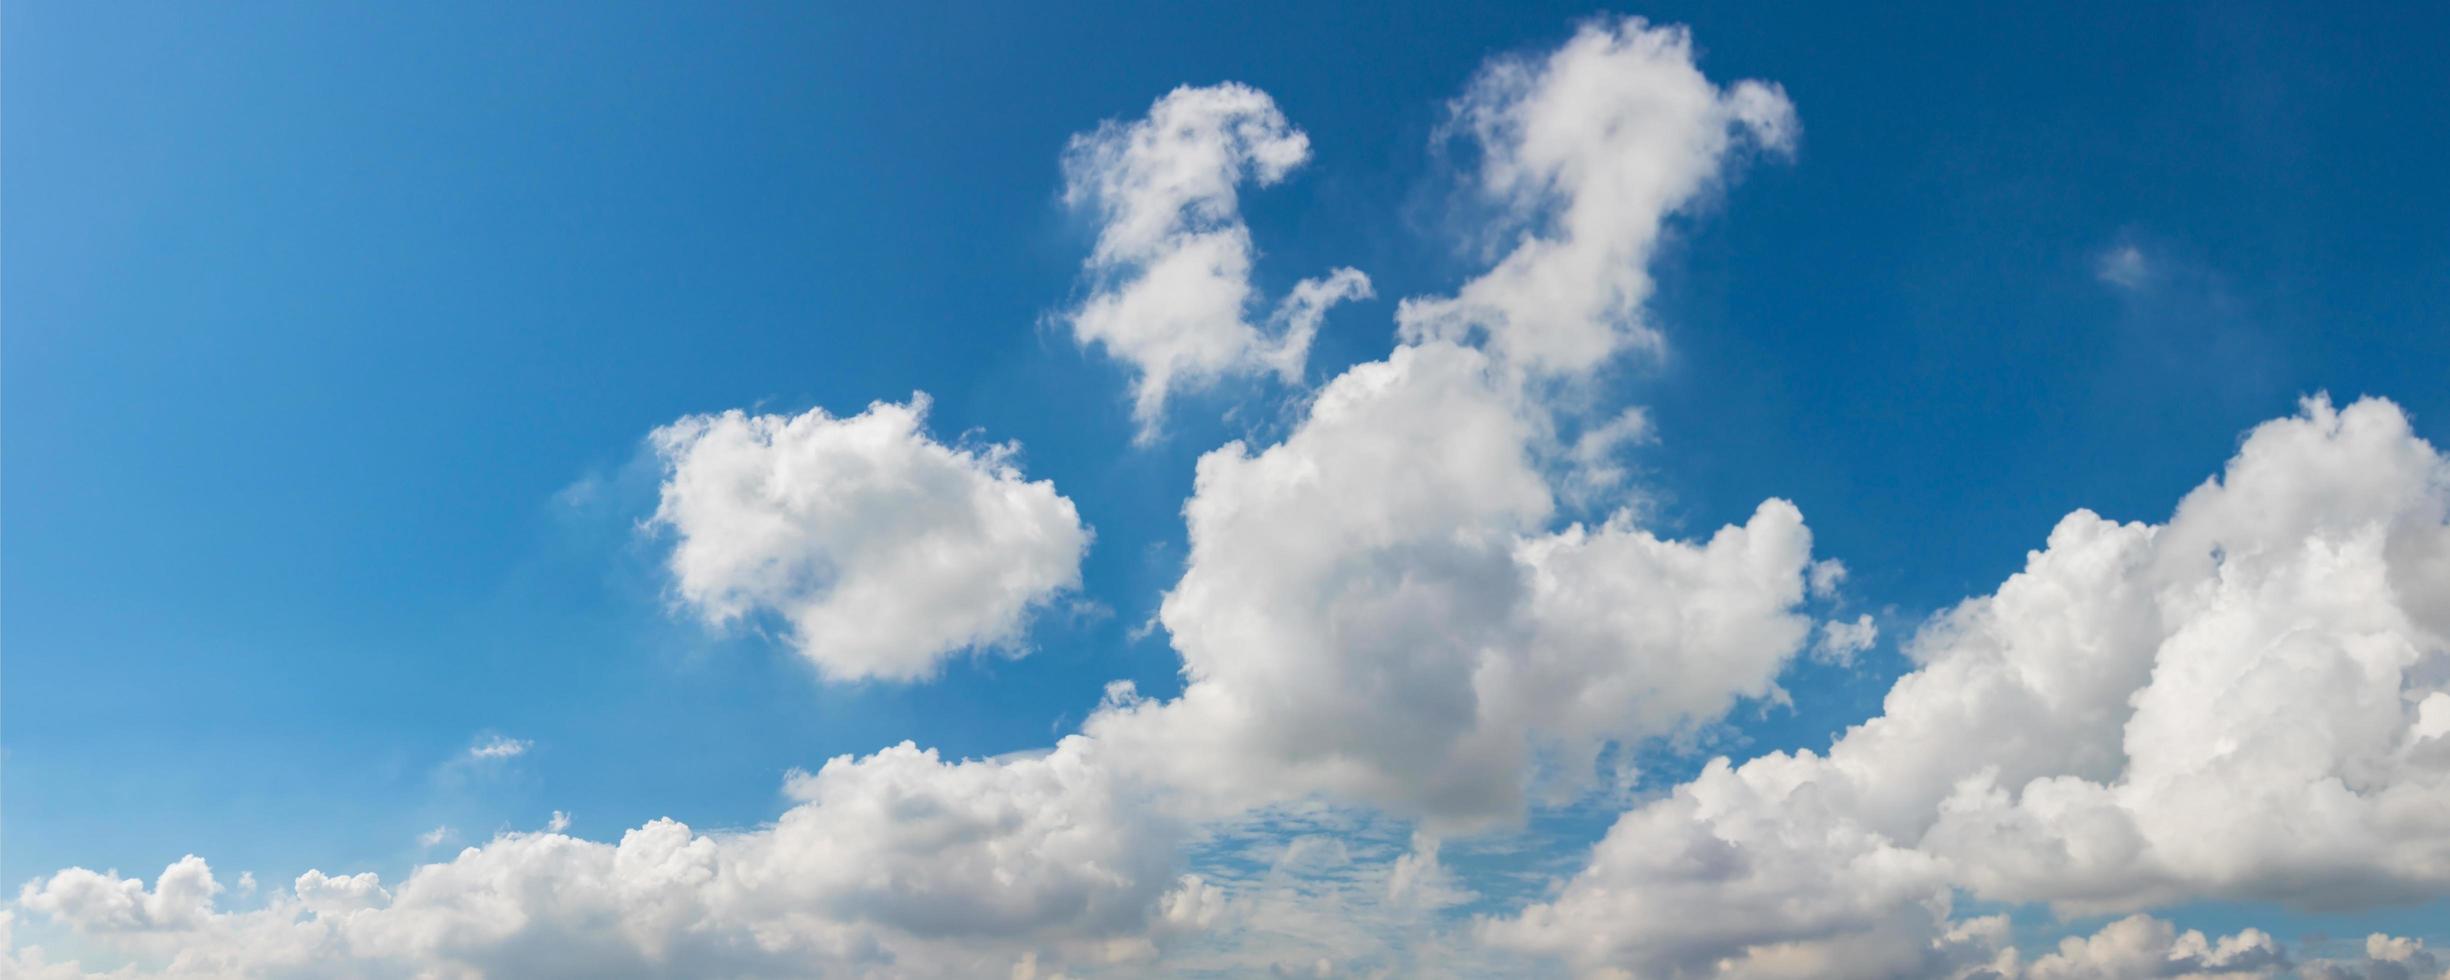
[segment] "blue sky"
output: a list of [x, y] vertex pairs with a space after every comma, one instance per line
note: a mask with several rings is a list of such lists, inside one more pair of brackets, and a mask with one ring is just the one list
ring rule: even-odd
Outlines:
[[[1043, 749], [1081, 728], [1116, 679], [1159, 701], [1182, 693], [1181, 656], [1151, 620], [1190, 556], [1183, 514], [1200, 457], [1235, 438], [1262, 450], [1300, 426], [1307, 395], [1392, 348], [1399, 299], [1449, 295], [1491, 266], [1472, 148], [1448, 114], [1490, 57], [1542, 57], [1600, 13], [1688, 26], [1703, 75], [1776, 82], [1801, 126], [1789, 152], [1749, 155], [1667, 221], [1642, 313], [1665, 347], [1615, 357], [1581, 382], [1592, 404], [1644, 409], [1654, 437], [1624, 454], [1652, 531], [1700, 540], [1776, 496], [1801, 509], [1814, 555], [1849, 570], [1839, 597], [1800, 600], [1811, 618], [1874, 617], [1882, 638], [1849, 667], [1797, 658], [1782, 676], [1791, 706], [1745, 700], [1692, 746], [1651, 744], [1641, 793], [1668, 793], [1713, 753], [1825, 747], [1912, 667], [1897, 643], [1935, 611], [1999, 588], [2070, 510], [2156, 523], [2303, 395], [2388, 397], [2432, 444], [2450, 439], [2450, 201], [2443, 10], [2221, 4], [1833, 7], [1826, 5], [1205, 5], [1158, 10], [752, 6], [715, 15], [662, 5], [13, 5], [7, 9], [0, 414], [5, 414], [5, 834], [0, 873], [12, 886], [75, 865], [144, 877], [192, 852], [229, 879], [409, 870], [566, 811], [570, 835], [604, 841], [663, 816], [703, 829], [756, 827], [785, 811], [784, 773], [910, 740], [956, 759]], [[650, 431], [701, 412], [857, 413], [927, 393], [927, 432], [950, 446], [1014, 443], [1026, 479], [1051, 481], [1093, 532], [1074, 588], [1027, 618], [1021, 656], [952, 654], [923, 682], [826, 680], [771, 616], [712, 630], [676, 596]], [[1170, 398], [1157, 439], [1135, 443], [1131, 365], [1074, 337], [1099, 215], [1065, 202], [1067, 140], [1142, 116], [1171, 89], [1232, 81], [1260, 90], [1309, 141], [1309, 158], [1277, 184], [1241, 188], [1259, 297], [1344, 265], [1366, 271], [1374, 293], [1333, 308], [1293, 382], [1240, 374]], [[1537, 810], [1519, 848], [1463, 835], [1448, 857], [1486, 915], [1514, 914], [1507, 873], [1572, 874], [1623, 800]], [[2418, 902], [2322, 913], [2203, 892], [2152, 907], [2185, 927], [2351, 937], [2378, 930], [2446, 943], [2438, 888]], [[2038, 936], [2069, 931], [2037, 905], [2005, 903]], [[497, 735], [526, 747], [508, 759], [468, 755]], [[1559, 518], [1603, 520], [1616, 504], [1566, 504]]]

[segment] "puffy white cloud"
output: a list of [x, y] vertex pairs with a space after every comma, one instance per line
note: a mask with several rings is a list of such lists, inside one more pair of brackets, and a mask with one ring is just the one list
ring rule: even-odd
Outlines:
[[1027, 481], [1015, 464], [1017, 446], [954, 447], [935, 442], [921, 428], [928, 401], [916, 395], [908, 404], [875, 403], [859, 415], [838, 419], [817, 408], [796, 416], [725, 414], [687, 417], [656, 430], [650, 438], [666, 469], [654, 522], [678, 535], [669, 563], [679, 596], [712, 623], [725, 624], [756, 612], [782, 616], [799, 651], [831, 678], [907, 680], [929, 675], [946, 656], [963, 649], [1014, 646], [1033, 611], [1079, 583], [1079, 565], [1091, 538], [1072, 504], [1047, 481]]
[[1160, 610], [1190, 682], [1178, 700], [1113, 704], [1087, 724], [1119, 761], [1147, 772], [1170, 772], [1228, 809], [1319, 792], [1464, 826], [1504, 819], [1519, 812], [1534, 759], [1552, 753], [1567, 776], [1585, 770], [1604, 742], [1652, 736], [1722, 714], [1737, 697], [1766, 695], [1781, 665], [1802, 645], [1810, 622], [1792, 608], [1802, 600], [1811, 538], [1791, 505], [1771, 500], [1747, 522], [1698, 543], [1665, 541], [1620, 518], [1598, 527], [1545, 531], [1555, 505], [1540, 459], [1547, 417], [1473, 348], [1428, 341], [1352, 369], [1323, 388], [1306, 418], [1284, 442], [1256, 453], [1238, 442], [1204, 456], [1187, 510], [1190, 563]]
[[214, 897], [224, 889], [215, 880], [205, 860], [189, 854], [165, 869], [149, 892], [140, 880], [119, 878], [113, 873], [99, 873], [83, 868], [68, 868], [41, 882], [26, 885], [19, 895], [19, 905], [89, 932], [104, 933], [168, 931], [191, 927], [209, 915]]
[[1349, 267], [1300, 283], [1281, 300], [1264, 330], [1246, 320], [1256, 298], [1249, 278], [1255, 249], [1239, 210], [1238, 187], [1245, 182], [1272, 185], [1309, 158], [1309, 139], [1290, 125], [1267, 94], [1240, 84], [1179, 88], [1154, 103], [1145, 118], [1128, 123], [1111, 121], [1072, 140], [1065, 156], [1068, 203], [1094, 211], [1103, 227], [1086, 266], [1093, 294], [1068, 316], [1075, 336], [1134, 366], [1134, 412], [1144, 440], [1154, 434], [1168, 393], [1180, 387], [1199, 387], [1232, 372], [1264, 371], [1297, 381], [1325, 309], [1345, 300], [1370, 296], [1369, 279]]
[[175, 976], [803, 976], [815, 973], [967, 976], [1008, 970], [1017, 962], [1144, 960], [1149, 954], [1150, 917], [1173, 888], [1181, 831], [1141, 805], [1089, 758], [1089, 744], [1076, 737], [1039, 756], [950, 762], [905, 743], [864, 758], [840, 757], [789, 782], [798, 803], [769, 828], [703, 835], [676, 821], [655, 820], [605, 844], [552, 833], [508, 834], [417, 870], [391, 889], [370, 873], [337, 877], [310, 871], [259, 910], [215, 911], [211, 870], [194, 856], [172, 865], [149, 892], [142, 882], [73, 868], [27, 886], [19, 904]]
[[1881, 975], [1861, 964], [1918, 954], [1943, 932], [1953, 889], [2004, 902], [2051, 901], [2065, 911], [2118, 911], [2201, 897], [2331, 906], [2450, 891], [2450, 758], [2437, 751], [2450, 704], [2450, 468], [2389, 402], [2365, 400], [2340, 410], [2316, 398], [2297, 416], [2257, 427], [2221, 476], [2189, 494], [2166, 525], [2117, 524], [2083, 511], [2066, 518], [2018, 576], [1933, 620], [1907, 647], [1921, 665], [1892, 688], [1881, 715], [1847, 732], [1827, 753], [1774, 753], [1734, 767], [1721, 760], [1666, 798], [1624, 815], [1561, 895], [1489, 928], [1499, 942], [1562, 953], [1586, 969], [1626, 968], [1668, 975], [1762, 975], [1755, 962], [1770, 951], [1841, 942], [1857, 947], [1829, 975]]
[[1722, 88], [1699, 72], [1687, 31], [1627, 18], [1588, 22], [1566, 45], [1541, 57], [1500, 59], [1485, 68], [1454, 107], [1455, 125], [1479, 145], [1481, 190], [1505, 210], [1520, 239], [1496, 266], [1449, 298], [1405, 300], [1398, 314], [1405, 337], [1458, 339], [1484, 332], [1491, 352], [1510, 367], [1536, 372], [1579, 372], [1631, 346], [1656, 347], [1661, 335], [1639, 315], [1653, 288], [1648, 266], [1667, 222], [1720, 180], [1733, 157], [1749, 148], [1789, 151], [1797, 128], [1792, 106], [1777, 86], [1749, 80]]

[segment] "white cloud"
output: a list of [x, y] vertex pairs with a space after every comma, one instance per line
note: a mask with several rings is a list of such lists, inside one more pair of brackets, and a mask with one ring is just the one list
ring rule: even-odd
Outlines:
[[656, 430], [651, 439], [666, 468], [655, 523], [678, 534], [670, 563], [680, 597], [714, 625], [762, 611], [783, 617], [796, 648], [829, 678], [909, 680], [929, 675], [948, 655], [969, 648], [1015, 647], [1033, 611], [1079, 584], [1079, 566], [1091, 538], [1071, 503], [1045, 481], [1026, 481], [1016, 464], [1013, 444], [960, 449], [935, 442], [921, 429], [928, 401], [916, 395], [909, 404], [875, 403], [859, 415], [838, 419], [818, 408], [797, 416], [725, 414], [692, 416]]
[[2048, 901], [2069, 912], [2121, 911], [2204, 897], [2336, 906], [2442, 893], [2450, 881], [2450, 690], [2450, 463], [2414, 435], [2396, 406], [2370, 399], [2339, 410], [2316, 398], [2298, 416], [2257, 427], [2219, 478], [2189, 494], [2166, 525], [2117, 524], [2082, 511], [2066, 518], [2018, 576], [1935, 619], [1907, 647], [1921, 667], [1895, 684], [1880, 716], [1847, 732], [1828, 753], [1774, 753], [1734, 767], [1722, 759], [1668, 797], [1624, 815], [1560, 896], [1489, 928], [1501, 943], [1562, 954], [1588, 969], [1615, 967], [1676, 975], [1760, 975], [1815, 949], [1832, 975], [1880, 975], [1883, 964], [1920, 963], [1944, 931], [1953, 889], [1998, 902]]
[[532, 741], [499, 735], [494, 735], [471, 747], [466, 754], [470, 759], [479, 761], [508, 759], [522, 755], [532, 748]]
[[1204, 386], [1229, 373], [1262, 371], [1297, 381], [1324, 311], [1340, 301], [1370, 296], [1369, 279], [1349, 267], [1300, 283], [1279, 303], [1265, 330], [1246, 321], [1256, 298], [1249, 278], [1255, 250], [1239, 211], [1238, 187], [1247, 181], [1266, 187], [1309, 159], [1308, 137], [1290, 125], [1268, 95], [1245, 85], [1180, 87], [1154, 103], [1145, 118], [1129, 123], [1109, 121], [1095, 131], [1074, 137], [1066, 152], [1067, 202], [1093, 211], [1104, 224], [1087, 266], [1093, 294], [1068, 316], [1075, 336], [1134, 366], [1134, 414], [1144, 440], [1153, 436], [1170, 391]]
[[420, 834], [417, 839], [420, 847], [431, 848], [439, 845], [455, 836], [455, 832], [448, 825], [438, 825], [430, 830]]
[[1499, 263], [1450, 298], [1405, 300], [1398, 315], [1405, 338], [1416, 340], [1486, 334], [1491, 354], [1511, 368], [1537, 372], [1583, 372], [1628, 347], [1658, 347], [1661, 335], [1640, 316], [1653, 287], [1648, 266], [1669, 217], [1688, 209], [1723, 177], [1732, 159], [1749, 147], [1781, 152], [1792, 149], [1797, 126], [1792, 106], [1777, 86], [1749, 80], [1722, 89], [1698, 71], [1687, 31], [1628, 19], [1591, 21], [1561, 48], [1538, 58], [1499, 59], [1485, 68], [1454, 107], [1454, 124], [1481, 148], [1481, 191], [1504, 208], [1521, 238]]
[[966, 976], [1005, 972], [1020, 961], [1102, 963], [1146, 960], [1152, 914], [1174, 885], [1179, 832], [1126, 799], [1076, 737], [1039, 756], [949, 763], [905, 743], [864, 758], [841, 757], [792, 780], [788, 790], [801, 801], [769, 828], [702, 835], [673, 820], [652, 821], [608, 845], [549, 832], [508, 834], [417, 870], [389, 889], [371, 874], [334, 877], [311, 871], [258, 910], [218, 911], [211, 870], [194, 856], [173, 865], [150, 891], [139, 881], [73, 868], [27, 886], [18, 903], [124, 954], [163, 961], [166, 976], [803, 976], [808, 974]]
[[1559, 496], [1590, 504], [1623, 482], [1609, 454], [1648, 432], [1638, 410], [1592, 425], [1569, 447], [1554, 434], [1582, 403], [1553, 403], [1547, 385], [1525, 384], [1524, 365], [1552, 374], [1588, 369], [1635, 333], [1658, 224], [1718, 178], [1740, 131], [1765, 145], [1785, 145], [1792, 123], [1782, 96], [1751, 82], [1723, 92], [1697, 72], [1682, 32], [1626, 21], [1591, 25], [1544, 62], [1501, 62], [1483, 74], [1457, 111], [1487, 146], [1486, 186], [1534, 215], [1559, 200], [1562, 239], [1531, 239], [1455, 300], [1405, 302], [1402, 344], [1386, 360], [1359, 364], [1324, 386], [1290, 437], [1261, 451], [1236, 442], [1203, 456], [1189, 503], [1190, 562], [1160, 611], [1191, 683], [1175, 701], [1113, 703], [1086, 724], [1120, 765], [1172, 778], [1219, 813], [1315, 793], [1383, 806], [1442, 828], [1478, 827], [1519, 817], [1529, 791], [1568, 795], [1585, 785], [1604, 746], [1663, 734], [1717, 718], [1739, 698], [1764, 696], [1810, 630], [1802, 603], [1811, 539], [1794, 507], [1776, 499], [1704, 542], [1667, 541], [1642, 528], [1629, 505], [1598, 527], [1553, 528]]
[[1818, 639], [1814, 643], [1812, 656], [1815, 661], [1843, 666], [1850, 665], [1858, 654], [1869, 649], [1877, 642], [1878, 628], [1869, 614], [1861, 614], [1852, 622], [1832, 620], [1822, 624]]
[[1722, 714], [1737, 697], [1766, 695], [1782, 663], [1802, 645], [1810, 623], [1792, 608], [1802, 600], [1811, 540], [1793, 506], [1770, 500], [1746, 523], [1694, 544], [1659, 539], [1622, 516], [1602, 526], [1544, 531], [1555, 506], [1539, 461], [1546, 415], [1503, 382], [1483, 353], [1434, 340], [1354, 368], [1326, 386], [1285, 442], [1255, 454], [1238, 442], [1204, 456], [1189, 504], [1191, 560], [1160, 611], [1191, 682], [1179, 700], [1115, 704], [1087, 724], [1123, 764], [1170, 773], [1226, 810], [1320, 791], [1462, 826], [1509, 818], [1520, 811], [1534, 757], [1553, 754], [1568, 786], [1576, 784], [1603, 743], [1655, 735]]
[[80, 868], [68, 868], [37, 884], [29, 883], [20, 892], [18, 906], [69, 924], [81, 930], [101, 934], [173, 931], [192, 927], [208, 917], [214, 897], [224, 889], [215, 881], [204, 859], [189, 854], [165, 869], [148, 892], [143, 882]]

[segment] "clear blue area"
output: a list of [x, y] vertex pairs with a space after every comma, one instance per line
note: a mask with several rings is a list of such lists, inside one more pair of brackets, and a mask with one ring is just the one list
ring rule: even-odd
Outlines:
[[[1366, 269], [1382, 297], [1330, 316], [1312, 381], [1388, 349], [1394, 298], [1449, 290], [1477, 268], [1442, 232], [1453, 174], [1430, 145], [1445, 103], [1489, 54], [1554, 45], [1590, 6], [1547, 4], [980, 6], [644, 5], [16, 2], [0, 36], [5, 262], [0, 268], [5, 824], [0, 883], [75, 864], [148, 875], [188, 851], [278, 882], [308, 867], [400, 873], [437, 823], [477, 838], [565, 810], [597, 838], [661, 815], [715, 828], [772, 818], [783, 771], [910, 738], [964, 756], [1043, 746], [1075, 724], [1111, 678], [1177, 689], [1163, 637], [1131, 638], [1178, 570], [1192, 459], [1231, 436], [1273, 430], [1273, 400], [1232, 391], [1178, 405], [1167, 442], [1133, 449], [1121, 371], [1045, 322], [1074, 297], [1090, 231], [1057, 201], [1063, 141], [1183, 84], [1239, 79], [1271, 92], [1317, 152], [1289, 183], [1245, 197], [1270, 290], [1337, 264]], [[2450, 58], [2450, 5], [2006, 5], [1654, 4], [1637, 12], [1692, 26], [1710, 75], [1782, 82], [1805, 126], [1795, 162], [1756, 166], [1667, 252], [1656, 309], [1672, 352], [1616, 378], [1664, 436], [1639, 459], [1676, 530], [1703, 533], [1773, 495], [1792, 498], [1893, 639], [1922, 614], [1996, 586], [2071, 508], [2156, 521], [2228, 456], [2240, 432], [2315, 391], [2396, 398], [2435, 443], [2450, 441]], [[636, 531], [655, 494], [641, 436], [681, 414], [738, 407], [848, 411], [928, 391], [936, 433], [1016, 440], [1097, 529], [1086, 589], [1108, 614], [1044, 620], [1029, 658], [958, 661], [933, 685], [830, 687], [767, 638], [713, 636], [668, 611], [655, 544]], [[1738, 716], [1750, 749], [1814, 745], [1870, 713], [1901, 664], [1885, 643], [1860, 672], [1798, 667], [1795, 712]], [[2339, 921], [2207, 906], [2181, 923], [2353, 933]], [[486, 733], [533, 739], [535, 750], [496, 773], [448, 764]], [[2135, 290], [2096, 277], [2099, 256], [2130, 243], [2156, 268]], [[2420, 933], [2428, 909], [2357, 919]]]

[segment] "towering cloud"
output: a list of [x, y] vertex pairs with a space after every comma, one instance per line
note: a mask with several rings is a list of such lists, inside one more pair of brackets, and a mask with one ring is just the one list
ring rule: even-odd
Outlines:
[[1134, 367], [1134, 413], [1145, 439], [1155, 432], [1169, 391], [1198, 387], [1230, 373], [1260, 370], [1298, 381], [1312, 339], [1328, 307], [1369, 293], [1369, 279], [1349, 267], [1298, 284], [1277, 305], [1264, 329], [1247, 321], [1256, 298], [1249, 278], [1255, 249], [1238, 207], [1240, 184], [1273, 185], [1310, 157], [1308, 138], [1288, 123], [1268, 94], [1231, 83], [1201, 88], [1183, 87], [1158, 100], [1141, 121], [1107, 123], [1073, 139], [1066, 154], [1067, 201], [1098, 216], [1103, 226], [1086, 266], [1093, 292], [1068, 318], [1076, 336]]
[[818, 408], [797, 416], [725, 414], [693, 416], [656, 430], [651, 439], [666, 473], [654, 522], [677, 536], [669, 563], [680, 598], [718, 626], [756, 613], [780, 616], [800, 652], [831, 678], [908, 680], [928, 675], [947, 656], [962, 649], [1016, 645], [1032, 611], [1079, 583], [1079, 564], [1091, 538], [1072, 504], [1045, 481], [1028, 482], [1015, 464], [1016, 445], [957, 448], [935, 442], [921, 429], [928, 401], [918, 395], [908, 404], [876, 403], [859, 415], [838, 419]]

